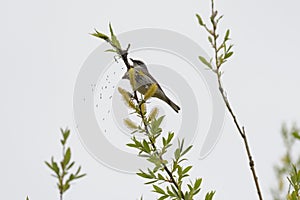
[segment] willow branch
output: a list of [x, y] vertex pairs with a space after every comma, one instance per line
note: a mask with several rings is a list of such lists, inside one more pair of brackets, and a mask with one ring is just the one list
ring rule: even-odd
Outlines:
[[239, 133], [243, 140], [247, 155], [249, 163], [249, 164], [252, 174], [255, 184], [259, 199], [262, 200], [263, 200], [261, 191], [260, 186], [258, 181], [258, 177], [256, 173], [254, 161], [252, 156], [247, 138], [247, 136], [244, 127], [239, 124], [236, 117], [226, 96], [224, 88], [222, 87], [221, 80], [221, 75], [218, 75], [218, 79], [219, 89], [220, 92], [224, 102], [230, 114], [233, 119], [235, 125]]
[[[147, 136], [150, 136], [147, 138], [149, 138], [152, 148], [156, 155], [160, 157], [161, 160], [163, 160], [161, 156], [159, 154], [156, 146], [154, 141], [151, 139], [148, 125], [146, 121], [144, 113], [142, 111], [142, 103], [139, 99], [136, 91], [134, 91], [134, 95], [133, 97], [139, 107], [139, 113], [138, 113], [141, 117], [145, 130]], [[165, 165], [167, 164], [162, 163], [162, 165], [164, 169], [168, 175], [170, 179], [169, 181], [175, 186], [178, 191], [181, 198], [184, 199], [184, 195], [175, 179], [174, 178], [173, 174], [170, 169]], [[128, 61], [128, 53], [129, 45], [128, 48], [125, 50], [123, 50], [115, 46], [110, 42], [110, 43], [116, 50], [121, 57], [128, 70], [134, 66], [131, 66]]]
[[[218, 85], [220, 93], [225, 104], [227, 109], [229, 112], [240, 135], [243, 140], [244, 145], [247, 155], [251, 172], [252, 172], [252, 175], [256, 188], [259, 199], [262, 200], [262, 195], [256, 172], [254, 165], [254, 161], [250, 149], [245, 130], [243, 126], [239, 124], [239, 123], [235, 114], [226, 95], [226, 91], [222, 85], [221, 76], [222, 78], [222, 73], [221, 66], [226, 62], [226, 58], [225, 55], [231, 53], [226, 50], [226, 42], [228, 38], [224, 39], [223, 43], [219, 46], [218, 47], [218, 42], [217, 40], [219, 36], [217, 33], [217, 26], [218, 22], [222, 17], [222, 16], [217, 19], [217, 10], [215, 10], [214, 5], [214, 0], [211, 0], [211, 14], [212, 12], [210, 19], [212, 27], [211, 31], [201, 20], [201, 24], [210, 35], [211, 35], [212, 39], [211, 43], [214, 51], [214, 59], [215, 69], [211, 67], [211, 69], [217, 76]], [[224, 48], [224, 54], [220, 55], [218, 51], [222, 48]], [[229, 58], [232, 54], [232, 53], [228, 56]]]

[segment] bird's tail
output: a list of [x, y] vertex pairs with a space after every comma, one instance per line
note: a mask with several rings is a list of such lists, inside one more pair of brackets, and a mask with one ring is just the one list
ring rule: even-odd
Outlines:
[[174, 111], [178, 113], [180, 109], [180, 107], [173, 102], [172, 102], [168, 97], [166, 101], [174, 110]]

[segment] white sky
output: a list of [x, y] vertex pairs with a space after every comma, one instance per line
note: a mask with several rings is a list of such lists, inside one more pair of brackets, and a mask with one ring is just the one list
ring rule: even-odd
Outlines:
[[[75, 129], [73, 117], [72, 102], [74, 85], [81, 66], [89, 54], [99, 45], [98, 41], [87, 34], [95, 28], [106, 31], [108, 22], [112, 22], [117, 33], [145, 27], [169, 29], [183, 34], [197, 42], [209, 53], [205, 34], [197, 24], [195, 13], [202, 13], [202, 16], [208, 16], [209, 0], [185, 1], [158, 0], [146, 1], [133, 0], [123, 1], [68, 1], [39, 1], [35, 0], [21, 1], [0, 1], [0, 17], [1, 25], [0, 50], [1, 54], [0, 67], [1, 94], [0, 115], [1, 125], [0, 132], [2, 137], [0, 141], [1, 173], [0, 186], [2, 199], [24, 199], [28, 194], [32, 200], [39, 199], [48, 200], [58, 198], [53, 178], [49, 176], [49, 171], [42, 162], [49, 159], [52, 154], [59, 156], [59, 128], [67, 126], [73, 130]], [[272, 0], [228, 1], [217, 2], [217, 7], [225, 15], [222, 27], [231, 29], [235, 54], [231, 61], [225, 66], [224, 85], [228, 92], [229, 98], [240, 120], [246, 127], [257, 170], [265, 199], [271, 199], [269, 189], [274, 183], [273, 164], [278, 161], [283, 149], [279, 134], [282, 122], [300, 122], [299, 66], [300, 26], [299, 2], [290, 0], [284, 1]], [[198, 176], [203, 177], [203, 192], [212, 189], [217, 191], [216, 199], [256, 199], [256, 195], [242, 143], [235, 130], [230, 118], [227, 116], [222, 136], [212, 154], [204, 160], [194, 160], [193, 177]], [[149, 187], [144, 187], [143, 180], [133, 175], [119, 173], [100, 164], [89, 155], [80, 142], [78, 136], [74, 134], [70, 141], [75, 160], [82, 165], [88, 176], [74, 185], [64, 199], [137, 199], [142, 193], [146, 199], [154, 199]]]

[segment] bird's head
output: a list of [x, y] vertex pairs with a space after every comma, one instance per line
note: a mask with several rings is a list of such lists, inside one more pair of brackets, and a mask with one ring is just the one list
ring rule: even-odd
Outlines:
[[148, 73], [148, 71], [147, 67], [145, 63], [139, 60], [137, 60], [130, 58], [130, 59], [133, 63], [133, 67], [138, 70], [140, 69], [141, 70], [145, 73]]
[[139, 60], [137, 60], [130, 58], [130, 59], [133, 63], [134, 66], [137, 66], [135, 65], [140, 66], [146, 66], [145, 63]]

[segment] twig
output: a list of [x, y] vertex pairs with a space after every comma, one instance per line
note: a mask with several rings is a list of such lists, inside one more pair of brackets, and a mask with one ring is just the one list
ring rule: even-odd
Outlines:
[[[134, 93], [134, 98], [139, 106], [139, 109], [141, 111], [137, 114], [140, 114], [144, 125], [146, 134], [149, 136], [150, 134], [147, 123], [146, 122], [144, 114], [143, 114], [141, 106], [143, 106], [142, 105], [137, 96], [137, 94], [135, 90]], [[167, 173], [170, 178], [170, 182], [175, 185], [176, 189], [177, 188], [181, 195], [181, 197], [184, 197], [184, 195], [180, 189], [177, 183], [174, 178], [172, 173], [164, 163], [162, 163], [164, 169]], [[149, 137], [149, 139], [153, 148], [153, 149], [157, 156], [158, 156], [162, 159], [158, 152], [155, 144], [153, 140]]]
[[254, 161], [250, 150], [249, 145], [244, 127], [241, 128], [233, 111], [227, 98], [225, 94], [225, 92], [221, 84], [221, 78], [219, 74], [218, 77], [219, 90], [221, 94], [227, 108], [230, 114], [234, 121], [234, 123], [239, 133], [243, 140], [244, 144], [247, 154], [249, 162], [249, 164], [252, 174], [255, 184], [258, 195], [260, 200], [263, 200], [259, 184], [257, 175], [255, 169], [254, 165]]
[[[134, 91], [134, 95], [133, 97], [139, 106], [139, 111], [141, 111], [137, 114], [140, 114], [143, 124], [145, 129], [146, 135], [150, 136], [150, 132], [149, 133], [148, 125], [146, 122], [144, 114], [142, 111], [142, 104], [137, 95], [137, 93], [138, 92]], [[121, 54], [121, 57], [128, 70], [134, 66], [132, 66], [130, 65], [128, 61], [128, 48], [125, 50], [120, 49], [112, 44], [113, 43], [110, 43], [117, 51], [120, 56]], [[184, 199], [184, 195], [182, 191], [180, 190], [179, 186], [175, 180], [172, 173], [164, 163], [162, 163], [162, 165], [164, 169], [167, 173], [170, 179], [170, 182], [177, 188], [180, 193], [178, 194], [180, 195], [182, 199]], [[158, 152], [155, 144], [153, 140], [149, 136], [149, 139], [153, 148], [153, 149], [157, 156], [158, 156], [162, 159]]]
[[[226, 57], [223, 56], [222, 59], [219, 59], [219, 53], [220, 48], [225, 46], [225, 50], [223, 51], [227, 51], [226, 48], [226, 40], [222, 43], [220, 47], [219, 48], [218, 45], [217, 40], [219, 36], [217, 33], [217, 28], [218, 18], [217, 21], [215, 19], [217, 15], [217, 12], [214, 7], [214, 2], [215, 1], [211, 0], [211, 13], [212, 11], [211, 18], [212, 30], [211, 30], [204, 24], [202, 24], [206, 30], [212, 37], [212, 41], [211, 43], [214, 50], [214, 56], [215, 64], [216, 68], [214, 70], [211, 66], [212, 71], [217, 75], [218, 86], [223, 100], [230, 114], [239, 133], [243, 140], [249, 162], [249, 164], [255, 184], [259, 199], [262, 200], [262, 196], [257, 176], [254, 165], [254, 161], [250, 150], [249, 145], [244, 127], [239, 124], [235, 114], [234, 113], [227, 97], [226, 94], [224, 87], [222, 85], [221, 79], [222, 73], [221, 68], [222, 64], [226, 61]], [[226, 53], [224, 54], [229, 53], [231, 52], [225, 52]], [[232, 54], [227, 57], [229, 57], [233, 54]]]

